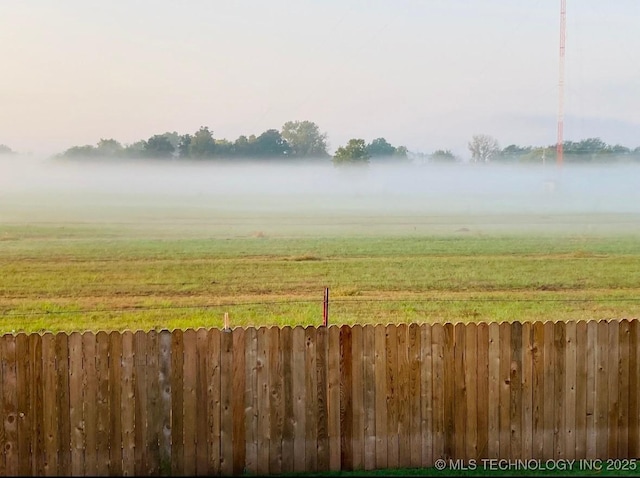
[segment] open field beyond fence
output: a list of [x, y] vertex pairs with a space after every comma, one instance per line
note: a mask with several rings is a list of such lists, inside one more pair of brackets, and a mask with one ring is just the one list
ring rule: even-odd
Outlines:
[[381, 325], [309, 327], [210, 329], [138, 332], [7, 335], [0, 337], [1, 373], [0, 471], [5, 475], [184, 474], [274, 474], [286, 472], [433, 466], [438, 457], [468, 459], [489, 458], [520, 459], [640, 458], [640, 404], [638, 398], [640, 374], [639, 321], [621, 321]]

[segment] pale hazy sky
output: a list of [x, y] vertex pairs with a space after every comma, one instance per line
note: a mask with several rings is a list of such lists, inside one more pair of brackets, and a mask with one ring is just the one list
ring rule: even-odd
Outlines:
[[[466, 156], [466, 143], [472, 134], [483, 133], [496, 137], [502, 146], [555, 143], [558, 89], [559, 0], [516, 1], [498, 0], [274, 0], [184, 1], [0, 0], [0, 141], [21, 152], [50, 153], [112, 137], [126, 144], [166, 131], [190, 133], [207, 124], [218, 138], [234, 139], [241, 134], [257, 134], [291, 120], [312, 119], [328, 134], [331, 150], [355, 136], [370, 140], [382, 135], [393, 144], [428, 153], [443, 147]], [[640, 146], [640, 0], [567, 0], [566, 138], [576, 140], [597, 135], [609, 143]]]

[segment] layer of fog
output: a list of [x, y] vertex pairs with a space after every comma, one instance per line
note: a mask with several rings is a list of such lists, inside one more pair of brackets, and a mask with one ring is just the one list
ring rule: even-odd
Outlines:
[[365, 217], [381, 226], [397, 224], [401, 219], [409, 232], [413, 222], [417, 225], [440, 218], [462, 218], [456, 224], [474, 223], [479, 228], [484, 221], [505, 224], [511, 221], [522, 223], [554, 222], [562, 225], [565, 216], [580, 216], [581, 225], [601, 221], [638, 223], [635, 215], [640, 214], [640, 166], [566, 166], [560, 169], [553, 165], [540, 166], [460, 165], [405, 165], [373, 164], [365, 168], [334, 168], [330, 162], [310, 166], [274, 164], [234, 165], [148, 161], [127, 163], [54, 161], [29, 157], [11, 156], [0, 159], [0, 223], [10, 224], [69, 223], [124, 223], [183, 222], [209, 224], [247, 220], [278, 223], [316, 225], [316, 233], [333, 220], [356, 221]]

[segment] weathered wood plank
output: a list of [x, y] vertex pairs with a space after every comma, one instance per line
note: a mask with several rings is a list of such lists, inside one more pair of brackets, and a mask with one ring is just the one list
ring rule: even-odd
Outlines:
[[184, 334], [182, 330], [176, 329], [172, 333], [171, 368], [171, 460], [171, 474], [175, 476], [181, 476], [185, 474], [184, 459], [184, 383], [183, 379], [184, 367]]
[[293, 359], [293, 331], [291, 327], [285, 325], [280, 332], [280, 342], [282, 351], [283, 389], [284, 418], [283, 425], [282, 450], [282, 473], [292, 473], [294, 469], [294, 419], [293, 406], [294, 402], [293, 385], [293, 369], [295, 366]]
[[464, 327], [465, 338], [464, 371], [464, 377], [466, 401], [465, 408], [466, 406], [465, 441], [464, 439], [465, 451], [464, 456], [467, 461], [478, 459], [478, 388], [477, 380], [478, 376], [478, 330], [476, 324], [470, 323]]
[[533, 323], [532, 352], [532, 443], [532, 459], [542, 460], [544, 456], [544, 445], [545, 425], [544, 421], [545, 399], [545, 394], [544, 341], [544, 323], [538, 321]]
[[[269, 462], [269, 471], [273, 474], [280, 474], [282, 471], [282, 449], [284, 418], [283, 385], [283, 369], [280, 342], [280, 331], [278, 327], [272, 327], [268, 329], [269, 345], [269, 420], [270, 428], [269, 435], [270, 439]], [[307, 375], [308, 379], [315, 381], [315, 367], [312, 369], [307, 369]], [[315, 399], [313, 403], [307, 403], [307, 410], [311, 407], [316, 407]], [[313, 362], [315, 366], [315, 356]]]
[[[197, 345], [197, 331], [192, 329], [187, 329], [183, 335], [184, 348], [183, 377], [183, 427], [184, 459], [184, 473], [187, 475], [195, 475], [197, 471], [197, 435], [198, 407], [197, 386], [197, 370], [198, 366]], [[207, 399], [207, 411], [210, 411], [210, 403]], [[216, 433], [212, 429], [211, 433]]]
[[501, 457], [500, 450], [500, 398], [501, 382], [500, 372], [501, 368], [500, 345], [500, 325], [494, 322], [489, 324], [488, 329], [489, 338], [488, 351], [488, 375], [489, 379], [488, 390], [488, 437], [487, 456], [491, 459], [496, 459]]
[[479, 323], [477, 326], [477, 431], [477, 459], [488, 458], [489, 403], [489, 327], [487, 323]]
[[[43, 424], [44, 446], [44, 459], [43, 474], [47, 476], [54, 476], [58, 475], [58, 419], [56, 402], [56, 398], [58, 394], [58, 384], [56, 374], [56, 353], [55, 336], [50, 333], [45, 333], [42, 338], [43, 372]], [[4, 453], [0, 453], [0, 458], [4, 467]], [[0, 342], [3, 342], [4, 338], [0, 338]], [[0, 381], [4, 384], [4, 378]], [[0, 375], [2, 372], [0, 365]], [[4, 428], [4, 420], [2, 425]]]
[[410, 418], [409, 414], [410, 410], [410, 404], [409, 381], [410, 371], [408, 351], [408, 328], [405, 323], [396, 325], [397, 333], [397, 372], [398, 376], [397, 387], [398, 400], [397, 402], [398, 428], [398, 461], [400, 467], [406, 468], [411, 466], [411, 453]]
[[432, 397], [433, 393], [432, 348], [432, 329], [431, 325], [425, 324], [420, 325], [421, 357], [421, 363], [420, 378], [421, 382], [420, 401], [420, 415], [421, 417], [420, 430], [422, 445], [421, 452], [421, 467], [431, 467], [434, 465], [433, 450], [433, 438], [434, 434], [433, 421], [433, 401]]
[[96, 356], [95, 365], [97, 384], [97, 394], [96, 398], [97, 412], [97, 471], [100, 476], [109, 475], [110, 463], [110, 443], [109, 439], [110, 435], [110, 418], [111, 412], [109, 400], [109, 338], [105, 331], [101, 331], [96, 334]]
[[566, 385], [565, 381], [566, 377], [566, 331], [564, 322], [556, 322], [554, 325], [554, 370], [555, 374], [554, 389], [554, 459], [558, 460], [566, 458], [566, 443], [563, 436], [563, 431], [565, 427], [566, 403]]
[[353, 470], [360, 470], [364, 469], [364, 409], [363, 362], [363, 333], [361, 325], [357, 324], [351, 327], [352, 334], [351, 367], [351, 385], [352, 415], [352, 444]]
[[[4, 421], [5, 418], [4, 415], [0, 421], [0, 476], [6, 476], [6, 465], [4, 453], [5, 446], [6, 442], [5, 438]], [[4, 389], [2, 377], [2, 372], [4, 360], [3, 355], [4, 343], [5, 335], [0, 335], [0, 412], [4, 413]]]
[[[408, 327], [409, 375], [409, 398], [408, 409], [410, 444], [410, 467], [420, 467], [422, 462], [421, 408], [421, 333], [419, 325], [414, 323]], [[370, 429], [374, 430], [374, 422], [375, 416], [372, 410], [367, 410], [367, 403], [365, 403], [365, 413], [370, 414], [372, 421]], [[375, 437], [372, 437], [371, 442], [373, 445], [373, 455], [375, 458]], [[367, 438], [365, 433], [365, 456], [367, 451], [366, 447], [366, 443]], [[369, 384], [365, 390], [369, 392]], [[365, 346], [367, 345], [365, 335]], [[365, 367], [365, 378], [367, 371]], [[366, 418], [364, 423], [368, 424]], [[373, 346], [373, 339], [370, 344]], [[370, 391], [373, 392], [373, 386]]]
[[444, 410], [445, 406], [444, 379], [444, 358], [445, 336], [444, 328], [441, 324], [437, 323], [432, 326], [432, 368], [433, 400], [433, 460], [445, 459], [444, 437], [445, 419]]
[[[631, 457], [629, 447], [629, 400], [631, 391], [629, 386], [630, 358], [630, 325], [628, 320], [621, 320], [618, 325], [618, 342], [619, 354], [617, 371], [618, 375], [618, 413], [617, 420], [618, 444], [617, 457], [623, 459]], [[639, 390], [636, 389], [631, 392], [637, 394]]]
[[455, 370], [455, 329], [453, 324], [449, 323], [444, 325], [444, 351], [443, 355], [444, 365], [443, 369], [444, 371], [444, 398], [443, 402], [444, 408], [444, 454], [447, 459], [457, 458], [455, 451], [455, 409], [456, 405]]
[[172, 391], [171, 376], [172, 372], [171, 368], [172, 362], [172, 335], [170, 331], [166, 330], [162, 330], [159, 334], [159, 348], [158, 379], [160, 395], [161, 427], [159, 450], [159, 455], [160, 471], [163, 476], [171, 475], [172, 471], [171, 459], [172, 447], [171, 437], [172, 431], [171, 415], [172, 409]]
[[500, 370], [499, 375], [499, 407], [500, 411], [499, 418], [499, 457], [505, 459], [512, 459], [511, 450], [511, 426], [510, 422], [511, 412], [511, 350], [512, 346], [511, 341], [511, 324], [502, 321], [499, 325]]
[[139, 329], [133, 336], [134, 358], [134, 375], [135, 415], [134, 421], [135, 463], [134, 467], [136, 476], [146, 475], [148, 470], [147, 426], [148, 407], [146, 371], [147, 371], [147, 334]]
[[530, 459], [533, 453], [533, 392], [532, 388], [533, 378], [533, 325], [529, 322], [522, 323], [522, 383], [521, 387], [522, 393], [522, 410], [521, 414], [522, 424], [522, 451], [521, 455], [523, 458]]
[[596, 321], [591, 321], [587, 323], [587, 339], [586, 362], [586, 455], [586, 459], [593, 460], [597, 458], [596, 438], [597, 436], [596, 422], [597, 418], [596, 397], [597, 388], [596, 384], [597, 368], [597, 341], [598, 325]]
[[[4, 439], [3, 447], [4, 461], [4, 470], [7, 476], [15, 476], [19, 474], [18, 426], [18, 373], [16, 361], [16, 337], [11, 334], [7, 334], [2, 337], [2, 377], [3, 407]], [[65, 410], [68, 414], [68, 402]]]
[[30, 463], [30, 474], [33, 476], [42, 476], [44, 473], [44, 421], [43, 410], [44, 400], [43, 395], [48, 392], [43, 389], [43, 368], [42, 339], [41, 335], [37, 333], [29, 334], [29, 343], [32, 393], [29, 413], [31, 416], [31, 438], [32, 436]]
[[453, 329], [453, 367], [452, 371], [454, 391], [453, 395], [454, 403], [453, 437], [453, 457], [456, 459], [464, 460], [466, 455], [466, 448], [465, 444], [467, 415], [467, 402], [466, 365], [466, 343], [465, 324], [458, 322]]
[[595, 419], [596, 441], [596, 457], [600, 459], [606, 459], [609, 455], [608, 454], [608, 375], [610, 372], [608, 365], [608, 324], [604, 321], [599, 321], [597, 325], [596, 373], [596, 415]]
[[257, 352], [257, 370], [258, 404], [257, 453], [257, 471], [258, 475], [265, 475], [269, 473], [270, 455], [270, 421], [269, 406], [270, 402], [269, 391], [269, 372], [270, 368], [269, 359], [269, 340], [268, 329], [265, 327], [260, 327], [257, 332], [258, 347]]
[[352, 391], [352, 329], [345, 325], [340, 328], [340, 419], [341, 441], [341, 470], [353, 470], [353, 414]]
[[160, 463], [159, 462], [159, 449], [162, 421], [160, 405], [160, 394], [158, 382], [159, 371], [158, 370], [158, 357], [159, 353], [158, 336], [157, 331], [151, 329], [147, 334], [146, 355], [147, 359], [146, 374], [147, 402], [147, 423], [146, 432], [147, 464], [146, 473], [150, 475], [155, 475], [159, 474]]
[[554, 322], [544, 322], [544, 353], [543, 357], [544, 377], [544, 392], [545, 402], [550, 406], [545, 406], [543, 411], [544, 417], [543, 456], [543, 460], [554, 459], [555, 453], [555, 439], [553, 431], [555, 426], [554, 417], [554, 408], [558, 406], [555, 394], [555, 382], [554, 333]]
[[110, 475], [123, 476], [122, 410], [123, 406], [121, 399], [122, 393], [122, 335], [116, 331], [112, 331], [109, 335], [109, 373], [108, 371], [110, 412], [109, 423], [109, 453]]
[[[64, 333], [57, 333], [56, 338], [57, 380], [58, 387], [56, 399], [58, 414], [58, 471], [60, 475], [71, 475], [71, 436], [70, 419], [69, 378], [69, 358], [68, 335]], [[11, 474], [9, 470], [9, 461], [7, 458], [7, 473]], [[4, 374], [5, 386], [7, 382], [7, 376]]]
[[629, 456], [632, 457], [640, 458], [640, 399], [638, 391], [640, 386], [640, 320], [632, 320], [630, 323], [630, 339], [629, 343], [630, 355], [630, 360], [629, 364], [630, 370], [629, 387], [630, 391], [629, 402]]
[[387, 389], [387, 459], [389, 468], [399, 468], [399, 452], [398, 419], [399, 398], [398, 387], [398, 372], [397, 327], [391, 324], [386, 327], [386, 343], [387, 365], [386, 369]]
[[232, 473], [237, 476], [244, 472], [244, 468], [246, 456], [245, 442], [244, 403], [246, 362], [245, 359], [245, 329], [236, 327], [233, 331], [232, 383], [232, 393], [224, 398], [231, 400], [233, 429], [232, 432], [232, 450], [233, 460]]
[[97, 460], [98, 438], [97, 427], [98, 413], [97, 406], [98, 382], [96, 370], [96, 338], [94, 333], [88, 331], [83, 334], [82, 339], [82, 344], [84, 371], [84, 408], [85, 442], [85, 473], [90, 476], [96, 476], [98, 473]]
[[586, 433], [587, 407], [587, 325], [585, 321], [579, 321], [576, 325], [576, 388], [575, 394], [576, 398], [575, 415], [575, 458], [579, 460], [586, 460], [586, 449], [587, 437]]
[[294, 472], [301, 472], [305, 471], [306, 456], [306, 448], [305, 444], [306, 436], [306, 413], [305, 409], [306, 397], [306, 393], [305, 382], [306, 378], [305, 367], [305, 328], [298, 326], [293, 329], [292, 334], [293, 347], [292, 354], [293, 358], [292, 383], [292, 391], [294, 400], [293, 407], [294, 455]]
[[327, 382], [327, 369], [328, 359], [327, 355], [328, 347], [328, 335], [326, 327], [319, 327], [316, 331], [316, 358], [317, 408], [317, 469], [321, 472], [325, 472], [329, 470], [330, 455], [328, 431]]
[[233, 430], [234, 426], [233, 421], [233, 410], [232, 406], [233, 398], [233, 388], [232, 375], [234, 368], [234, 357], [233, 336], [231, 330], [227, 329], [220, 333], [221, 354], [220, 357], [220, 419], [220, 473], [225, 476], [229, 476], [233, 475]]
[[82, 355], [82, 334], [75, 332], [69, 335], [69, 411], [71, 435], [71, 474], [74, 476], [83, 476], [85, 472], [84, 469], [84, 451], [85, 445], [83, 421], [83, 382]]
[[135, 432], [134, 428], [135, 420], [135, 403], [136, 399], [135, 395], [134, 356], [134, 338], [132, 332], [126, 330], [122, 335], [122, 373], [121, 377], [122, 381], [121, 385], [122, 423], [122, 468], [124, 476], [133, 476], [135, 473]]
[[363, 386], [364, 390], [363, 401], [364, 425], [364, 450], [363, 469], [368, 470], [375, 469], [376, 463], [375, 407], [375, 391], [376, 386], [375, 381], [375, 327], [369, 324], [364, 326], [362, 330], [363, 336]]
[[[195, 411], [195, 469], [197, 475], [219, 474], [219, 461], [220, 447], [219, 434], [215, 433], [216, 427], [212, 415], [219, 412], [219, 403], [217, 399], [220, 388], [219, 382], [210, 383], [214, 376], [219, 377], [215, 370], [219, 362], [219, 345], [217, 329], [213, 330], [201, 328], [195, 331], [196, 336], [195, 389], [196, 403], [200, 405]], [[210, 336], [216, 334], [210, 341]]]
[[252, 327], [245, 330], [245, 373], [246, 377], [243, 401], [245, 409], [244, 413], [245, 429], [245, 473], [253, 475], [257, 474], [257, 426], [258, 412], [257, 401], [258, 397], [257, 378], [257, 330]]
[[23, 333], [19, 333], [16, 337], [16, 364], [17, 386], [17, 427], [18, 475], [27, 476], [31, 474], [32, 442], [32, 429], [31, 422], [33, 418], [30, 412], [33, 395], [32, 376], [31, 372], [29, 336]]
[[306, 400], [305, 405], [306, 425], [305, 444], [306, 448], [305, 453], [305, 469], [310, 472], [317, 472], [317, 438], [318, 432], [317, 428], [318, 424], [317, 409], [316, 405], [317, 401], [316, 348], [316, 329], [311, 326], [305, 328], [305, 392]]
[[574, 460], [576, 455], [576, 432], [575, 428], [576, 420], [576, 409], [577, 397], [576, 393], [577, 367], [577, 352], [576, 345], [577, 337], [576, 322], [567, 322], [565, 325], [565, 341], [566, 345], [565, 356], [565, 371], [566, 369], [564, 394], [565, 404], [565, 426], [563, 431], [565, 439], [565, 458], [569, 460]]
[[511, 344], [511, 360], [509, 377], [508, 379], [509, 383], [510, 405], [509, 420], [510, 424], [509, 429], [510, 457], [515, 460], [522, 459], [522, 353], [523, 346], [522, 341], [522, 324], [519, 322], [514, 322], [510, 324]]
[[374, 330], [375, 360], [375, 434], [376, 438], [375, 453], [375, 468], [380, 469], [387, 468], [387, 397], [387, 388], [386, 369], [387, 365], [386, 348], [386, 327], [382, 325], [376, 325]]
[[608, 446], [607, 457], [617, 457], [619, 437], [618, 431], [618, 410], [619, 404], [618, 400], [619, 378], [618, 372], [619, 364], [619, 335], [618, 331], [619, 327], [618, 322], [611, 321], [607, 323], [608, 333], [608, 350], [609, 354], [608, 363], [608, 407], [607, 411], [608, 417]]
[[[327, 409], [328, 417], [327, 424], [329, 455], [329, 467], [331, 471], [336, 471], [340, 470], [340, 436], [341, 432], [340, 427], [340, 328], [336, 326], [330, 326], [328, 329], [327, 384], [328, 382], [327, 399]], [[297, 399], [295, 392], [294, 393], [294, 399]]]

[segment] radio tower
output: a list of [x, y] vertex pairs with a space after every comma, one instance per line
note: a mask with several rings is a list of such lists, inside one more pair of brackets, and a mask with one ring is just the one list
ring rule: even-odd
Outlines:
[[563, 163], [563, 148], [564, 106], [564, 87], [565, 65], [565, 52], [566, 30], [566, 0], [561, 0], [560, 23], [560, 35], [559, 58], [559, 93], [558, 114], [557, 137], [557, 165], [560, 167]]

